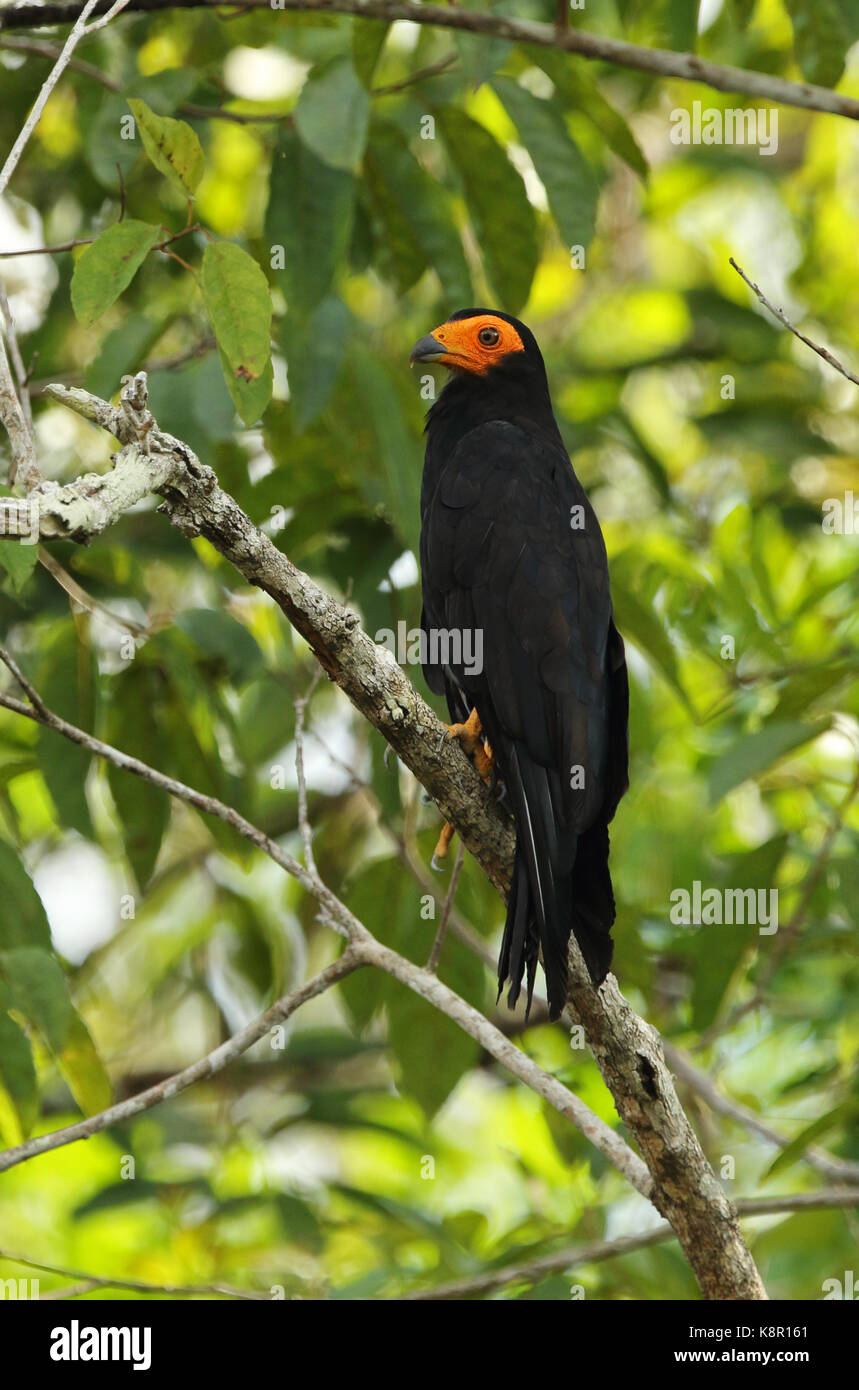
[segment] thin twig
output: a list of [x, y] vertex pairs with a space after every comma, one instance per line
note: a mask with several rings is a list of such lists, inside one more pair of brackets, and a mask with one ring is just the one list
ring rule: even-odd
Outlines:
[[465, 852], [464, 847], [460, 841], [448, 889], [443, 906], [441, 918], [426, 968], [431, 974], [436, 971], [451, 915], [459, 879], [463, 867]]
[[75, 48], [84, 36], [103, 28], [117, 14], [129, 4], [130, 0], [116, 0], [103, 17], [88, 25], [87, 21], [101, 0], [87, 0], [77, 15], [74, 25], [52, 69], [43, 85], [9, 154], [0, 173], [0, 197], [4, 194], [14, 173], [24, 149], [41, 117], [52, 93], [68, 64]]
[[40, 545], [38, 552], [39, 562], [71, 599], [87, 611], [99, 615], [110, 623], [136, 636], [147, 636], [149, 631], [146, 626], [120, 616], [92, 597], [64, 567], [60, 564], [46, 547]]
[[447, 71], [459, 61], [455, 53], [451, 53], [437, 62], [415, 72], [408, 77], [397, 82], [373, 88], [370, 94], [375, 97], [394, 95], [408, 89], [412, 86], [439, 75]]
[[826, 348], [818, 344], [800, 331], [787, 317], [782, 310], [773, 305], [757, 284], [750, 279], [731, 256], [728, 261], [760, 301], [774, 316], [781, 324], [844, 377], [852, 383], [859, 386], [859, 378], [850, 371]]
[[[675, 1235], [667, 1221], [643, 1232], [610, 1240], [600, 1240], [550, 1253], [532, 1260], [499, 1267], [470, 1277], [397, 1295], [397, 1301], [437, 1301], [468, 1298], [519, 1282], [533, 1284], [551, 1274], [624, 1256], [671, 1239]], [[741, 1218], [771, 1215], [788, 1215], [800, 1211], [847, 1208], [859, 1205], [859, 1188], [852, 1191], [836, 1188], [772, 1198], [746, 1198], [737, 1200], [736, 1207]]]
[[[0, 281], [0, 415], [9, 437], [11, 449], [11, 461], [8, 477], [10, 488], [20, 478], [28, 493], [39, 485], [41, 478], [36, 458], [36, 448], [26, 371], [21, 356], [13, 319], [5, 289]], [[8, 358], [5, 352], [8, 343]]]
[[94, 237], [72, 239], [63, 243], [49, 246], [28, 248], [9, 251], [0, 251], [0, 258], [5, 259], [38, 255], [44, 255], [57, 254], [70, 251], [80, 246], [93, 244]]
[[77, 1288], [52, 1290], [40, 1295], [40, 1301], [50, 1298], [73, 1297], [97, 1287], [126, 1289], [147, 1294], [165, 1293], [173, 1296], [207, 1294], [252, 1301], [268, 1301], [272, 1297], [269, 1292], [245, 1289], [221, 1283], [181, 1285], [160, 1285], [120, 1277], [93, 1275], [55, 1265], [0, 1248], [0, 1259], [34, 1269], [81, 1281]]
[[322, 674], [322, 668], [317, 665], [305, 694], [295, 699], [294, 704], [296, 719], [295, 734], [298, 819], [305, 855], [305, 863], [312, 873], [317, 873], [313, 850], [312, 831], [308, 815], [307, 790], [304, 756], [304, 740], [306, 712], [310, 701]]

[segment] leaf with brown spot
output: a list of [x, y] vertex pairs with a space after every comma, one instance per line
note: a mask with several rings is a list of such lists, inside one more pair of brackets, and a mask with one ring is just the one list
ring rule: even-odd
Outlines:
[[184, 121], [158, 115], [140, 99], [129, 98], [128, 104], [131, 109], [147, 155], [155, 167], [164, 174], [184, 197], [193, 196], [203, 175], [205, 163], [203, 151], [195, 131]]

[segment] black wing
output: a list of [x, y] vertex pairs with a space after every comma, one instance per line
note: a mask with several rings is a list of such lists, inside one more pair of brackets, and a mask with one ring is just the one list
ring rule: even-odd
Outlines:
[[537, 940], [542, 947], [552, 1012], [559, 1012], [565, 991], [567, 938], [573, 926], [595, 980], [603, 979], [610, 963], [614, 906], [607, 866], [607, 825], [627, 784], [627, 682], [623, 646], [613, 623], [606, 552], [597, 519], [561, 445], [535, 429], [496, 420], [475, 428], [459, 442], [425, 500], [421, 544], [425, 628], [482, 633], [483, 670], [469, 673], [464, 663], [426, 664], [425, 675], [432, 690], [446, 693], [453, 718], [460, 719], [475, 705], [494, 751], [517, 822], [519, 848], [500, 968], [513, 981], [513, 1003], [526, 967], [531, 985]]

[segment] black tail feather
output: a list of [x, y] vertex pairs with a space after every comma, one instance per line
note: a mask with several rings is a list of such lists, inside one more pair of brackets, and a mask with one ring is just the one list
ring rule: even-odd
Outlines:
[[557, 832], [550, 806], [540, 787], [524, 786], [543, 771], [513, 757], [511, 769], [517, 813], [517, 848], [499, 964], [499, 993], [509, 978], [508, 1004], [512, 1009], [518, 1000], [523, 979], [527, 975], [527, 1007], [530, 1011], [536, 961], [540, 952], [546, 977], [550, 1019], [559, 1017], [567, 998], [567, 948], [571, 929], [575, 935], [594, 985], [602, 984], [610, 968], [613, 950], [610, 931], [615, 918], [615, 903], [608, 866], [609, 841], [607, 825], [597, 823], [579, 836], [572, 867], [559, 872], [557, 863], [563, 858], [557, 845]]

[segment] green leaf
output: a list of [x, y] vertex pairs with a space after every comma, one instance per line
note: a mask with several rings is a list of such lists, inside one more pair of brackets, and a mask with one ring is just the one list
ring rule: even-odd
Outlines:
[[399, 1069], [399, 1086], [417, 1100], [429, 1119], [439, 1110], [463, 1075], [475, 1065], [479, 1056], [479, 1045], [432, 1005], [402, 986], [387, 1002], [388, 1038]]
[[372, 85], [372, 80], [386, 41], [390, 27], [388, 21], [360, 18], [356, 17], [353, 21], [352, 30], [352, 60], [355, 72], [363, 85], [369, 90]]
[[142, 100], [129, 97], [128, 104], [134, 116], [146, 153], [153, 164], [185, 198], [193, 196], [203, 176], [205, 163], [203, 151], [195, 131], [185, 121], [158, 115]]
[[104, 93], [100, 106], [86, 131], [83, 146], [85, 158], [99, 184], [112, 192], [118, 192], [120, 187], [120, 173], [126, 182], [131, 169], [141, 154], [140, 143], [134, 139], [124, 138], [124, 132], [131, 124], [126, 97], [116, 94]]
[[602, 135], [613, 153], [628, 164], [643, 179], [647, 179], [648, 169], [646, 160], [629, 125], [621, 114], [615, 110], [602, 94], [595, 80], [579, 65], [570, 63], [565, 55], [548, 50], [528, 48], [524, 50], [532, 62], [542, 68], [552, 81], [559, 99], [590, 122]]
[[[692, 1027], [700, 1033], [710, 1027], [719, 1012], [737, 970], [749, 950], [768, 938], [760, 936], [759, 923], [745, 923], [703, 925], [691, 940], [698, 949], [693, 953], [697, 956], [692, 993]], [[787, 846], [787, 834], [779, 834], [750, 852], [732, 856], [730, 868], [722, 877], [723, 889], [768, 889], [772, 887]]]
[[[111, 1103], [112, 1087], [85, 1025], [73, 1006], [63, 968], [50, 950], [29, 946], [0, 952], [0, 1084], [21, 1112], [19, 1101], [24, 1100], [25, 1115], [23, 1129], [30, 1127], [35, 1085], [29, 1042], [8, 1018], [4, 1010], [13, 1009], [22, 1014], [39, 1033], [55, 1058], [76, 1102], [86, 1114], [97, 1113]], [[4, 1107], [0, 1102], [0, 1123]]]
[[417, 554], [419, 550], [420, 472], [417, 443], [413, 432], [406, 419], [399, 393], [384, 362], [371, 356], [355, 353], [352, 358], [352, 367], [374, 431], [374, 442], [381, 474], [367, 486], [368, 501], [383, 503], [405, 544]]
[[385, 234], [381, 240], [390, 259], [398, 292], [402, 293], [414, 283], [429, 265], [437, 271], [446, 299], [452, 304], [467, 304], [472, 296], [470, 277], [460, 238], [438, 186], [424, 171], [410, 150], [406, 138], [398, 128], [388, 122], [373, 123], [365, 164], [365, 181], [377, 213], [384, 224]]
[[7, 1145], [11, 1146], [22, 1141], [29, 1133], [38, 1113], [38, 1095], [36, 1073], [29, 1040], [24, 1032], [8, 1015], [0, 1003], [0, 1134]]
[[698, 26], [699, 0], [667, 0], [666, 19], [669, 38], [672, 49], [682, 52], [694, 52], [696, 43]]
[[[72, 624], [64, 623], [46, 642], [40, 663], [37, 684], [45, 703], [61, 717], [87, 731], [92, 730], [97, 673], [92, 650]], [[56, 733], [40, 728], [37, 743], [38, 763], [62, 825], [75, 829], [86, 838], [94, 838], [85, 788], [92, 757], [86, 749], [60, 739]]]
[[612, 573], [612, 597], [617, 626], [623, 636], [632, 640], [660, 671], [682, 701], [689, 712], [693, 712], [689, 697], [681, 681], [676, 655], [670, 639], [657, 616], [632, 593], [629, 581], [625, 582], [621, 579], [618, 565]]
[[258, 644], [247, 628], [228, 613], [218, 609], [190, 609], [183, 612], [176, 618], [176, 623], [207, 656], [214, 658], [232, 680], [241, 683], [251, 679], [257, 673], [263, 662], [263, 656]]
[[294, 113], [295, 126], [303, 141], [322, 160], [332, 168], [354, 172], [360, 167], [366, 141], [370, 110], [370, 100], [367, 90], [358, 77], [350, 59], [339, 58], [311, 73], [300, 94]]
[[0, 540], [0, 565], [8, 574], [12, 588], [16, 594], [21, 592], [34, 570], [38, 560], [38, 536], [36, 536], [33, 543], [16, 540]]
[[536, 97], [511, 78], [495, 78], [492, 84], [505, 107], [532, 159], [537, 173], [545, 187], [551, 212], [566, 245], [588, 247], [594, 235], [598, 196], [598, 184], [590, 166], [569, 134], [563, 116], [554, 104]]
[[0, 893], [4, 908], [0, 916], [0, 949], [11, 950], [18, 947], [39, 946], [49, 951], [51, 947], [51, 935], [47, 917], [41, 900], [29, 876], [14, 849], [7, 842], [0, 840]]
[[[383, 1004], [388, 1018], [388, 1037], [397, 1064], [400, 1090], [415, 1098], [429, 1117], [436, 1113], [463, 1075], [475, 1064], [480, 1047], [443, 1014], [397, 981], [363, 970], [346, 979], [340, 986], [352, 1015], [363, 1026]], [[396, 859], [375, 862], [358, 879], [349, 894], [349, 908], [385, 943], [416, 962], [423, 963], [429, 954], [437, 929], [442, 889], [433, 916], [426, 916], [426, 897]], [[459, 942], [449, 937], [442, 952], [439, 974], [441, 979], [478, 1008], [484, 1005], [484, 966]]]
[[[272, 306], [268, 284], [260, 266], [243, 250], [231, 242], [216, 242], [207, 244], [203, 259], [201, 281], [204, 298], [221, 354], [225, 377], [238, 411], [246, 424], [252, 423], [267, 405], [271, 392], [270, 360]], [[236, 383], [255, 388], [250, 392], [233, 394]]]
[[78, 1014], [73, 1012], [64, 1044], [58, 1058], [60, 1069], [75, 1101], [85, 1115], [97, 1114], [111, 1104], [113, 1096], [110, 1080], [86, 1026]]
[[165, 324], [156, 322], [143, 313], [133, 313], [107, 335], [103, 340], [97, 356], [86, 369], [85, 383], [87, 391], [109, 400], [120, 388], [122, 375], [136, 373], [159, 336], [164, 332]]
[[800, 1159], [806, 1149], [834, 1128], [843, 1125], [850, 1131], [854, 1127], [859, 1110], [856, 1100], [852, 1099], [837, 1106], [804, 1127], [798, 1135], [788, 1144], [781, 1151], [763, 1174], [763, 1182], [784, 1172]]
[[792, 21], [796, 59], [806, 80], [825, 87], [835, 87], [843, 74], [847, 50], [850, 45], [850, 38], [843, 14], [836, 0], [788, 0], [787, 7]]
[[783, 757], [816, 738], [829, 727], [829, 720], [822, 720], [815, 723], [796, 721], [781, 721], [772, 723], [742, 738], [712, 764], [707, 774], [711, 804], [718, 802], [731, 790], [745, 781], [758, 777]]
[[76, 317], [85, 327], [94, 324], [129, 285], [151, 249], [165, 235], [159, 226], [127, 218], [110, 226], [84, 251], [75, 264], [71, 282], [71, 301]]
[[244, 424], [250, 426], [261, 418], [271, 399], [273, 387], [273, 368], [270, 360], [266, 364], [260, 377], [249, 381], [233, 374], [228, 360], [223, 351], [219, 351], [219, 357], [226, 386], [235, 409]]
[[291, 128], [285, 128], [280, 133], [272, 165], [269, 200], [264, 232], [272, 253], [273, 267], [277, 275], [276, 258], [279, 248], [283, 248], [286, 295], [290, 310], [309, 311], [326, 297], [349, 243], [354, 213], [355, 183], [350, 173], [332, 168], [318, 157]]
[[290, 398], [296, 412], [296, 422], [299, 429], [305, 429], [326, 406], [340, 371], [349, 339], [351, 321], [348, 309], [339, 297], [331, 295], [318, 305], [308, 319], [287, 314], [284, 330]]
[[[108, 779], [115, 806], [123, 827], [125, 852], [139, 885], [143, 888], [151, 876], [169, 818], [169, 799], [166, 793], [141, 778], [110, 765], [108, 769]], [[155, 712], [161, 692], [159, 672], [140, 661], [134, 661], [129, 670], [114, 678], [112, 702], [109, 708], [107, 740], [125, 752], [146, 762], [162, 744], [162, 734]]]
[[[476, 91], [504, 64], [513, 47], [509, 40], [454, 29], [452, 37], [468, 87]], [[517, 0], [493, 0], [492, 11], [499, 16], [521, 17], [521, 10], [517, 10]], [[486, 9], [480, 0], [460, 0], [463, 9], [480, 12]]]
[[457, 108], [447, 106], [438, 111], [437, 120], [444, 138], [449, 157], [461, 177], [466, 201], [480, 247], [488, 277], [505, 310], [516, 314], [526, 303], [539, 259], [536, 219], [522, 181], [501, 147], [487, 129]]
[[282, 1230], [289, 1240], [318, 1254], [324, 1247], [324, 1238], [318, 1218], [311, 1205], [293, 1194], [283, 1192], [274, 1194], [274, 1202]]
[[65, 1044], [73, 1014], [73, 1010], [63, 970], [55, 956], [43, 948], [31, 946], [0, 952], [0, 978], [7, 988], [10, 1005], [25, 1017], [41, 1034], [52, 1051], [59, 1053]]

